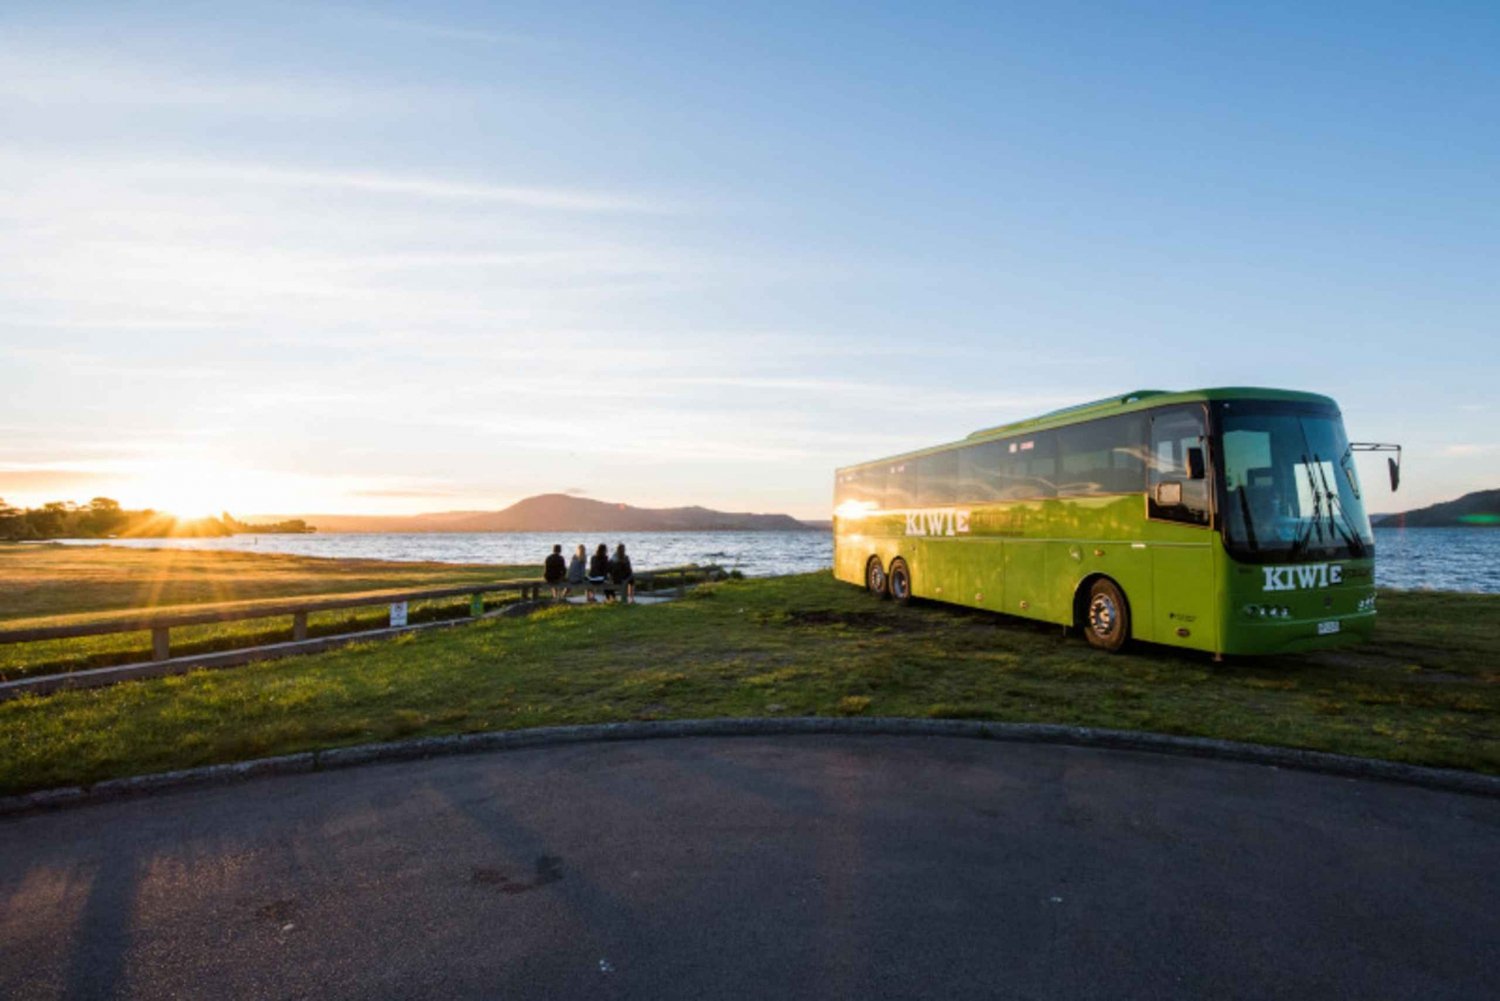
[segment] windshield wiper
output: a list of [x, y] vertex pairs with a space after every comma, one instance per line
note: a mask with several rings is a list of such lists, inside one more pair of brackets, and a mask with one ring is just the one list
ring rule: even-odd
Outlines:
[[1251, 551], [1258, 551], [1259, 547], [1253, 524], [1253, 519], [1245, 486], [1241, 485], [1236, 489], [1239, 496], [1239, 504], [1243, 519], [1246, 536], [1246, 540]]
[[[1349, 521], [1342, 503], [1335, 504], [1336, 494], [1328, 482], [1327, 475], [1319, 461], [1319, 457], [1314, 453], [1313, 457], [1317, 470], [1317, 475], [1321, 479], [1328, 503], [1327, 517], [1330, 527], [1342, 537], [1352, 556], [1359, 557], [1364, 554], [1365, 544]], [[1346, 456], [1350, 454], [1346, 449]]]
[[1347, 444], [1340, 458], [1339, 463], [1353, 494], [1356, 499], [1362, 499], [1362, 494], [1353, 467], [1353, 452], [1352, 445]]
[[1312, 514], [1300, 528], [1289, 549], [1288, 556], [1293, 558], [1302, 553], [1309, 545], [1315, 532], [1322, 535], [1322, 520], [1323, 494], [1311, 467], [1311, 462], [1306, 452], [1301, 457], [1303, 467], [1306, 471], [1308, 482], [1312, 495]]

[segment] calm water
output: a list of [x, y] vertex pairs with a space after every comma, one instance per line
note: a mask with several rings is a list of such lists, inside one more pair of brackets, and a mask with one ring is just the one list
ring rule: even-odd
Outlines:
[[[595, 537], [564, 533], [524, 533], [247, 535], [215, 539], [150, 540], [114, 540], [109, 544], [147, 548], [170, 547], [292, 553], [309, 556], [509, 564], [539, 564], [554, 543], [563, 544], [568, 555], [580, 541], [592, 548], [600, 542], [625, 543], [637, 568], [714, 563], [756, 577], [828, 568], [832, 561], [832, 536], [819, 532], [710, 532], [706, 533], [626, 533]], [[1500, 592], [1500, 528], [1406, 529], [1376, 528], [1378, 585], [1393, 588]]]
[[1500, 593], [1500, 528], [1376, 528], [1376, 583], [1386, 588], [1427, 589]]
[[405, 561], [436, 561], [462, 563], [540, 564], [554, 544], [561, 544], [569, 558], [578, 544], [587, 545], [590, 555], [599, 543], [607, 543], [612, 553], [616, 544], [624, 543], [637, 570], [690, 564], [714, 564], [752, 576], [778, 575], [832, 567], [832, 537], [827, 532], [661, 532], [594, 534], [570, 533], [465, 533], [249, 535], [201, 539], [110, 540], [108, 544], [141, 548], [161, 547], [283, 553], [319, 557], [360, 558]]

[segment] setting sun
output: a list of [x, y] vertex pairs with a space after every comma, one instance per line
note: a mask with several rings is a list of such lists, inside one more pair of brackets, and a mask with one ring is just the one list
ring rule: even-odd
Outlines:
[[156, 464], [142, 470], [121, 487], [122, 501], [128, 507], [151, 507], [182, 519], [216, 517], [226, 511], [237, 514], [276, 510], [288, 502], [306, 499], [289, 478], [210, 463], [179, 461]]

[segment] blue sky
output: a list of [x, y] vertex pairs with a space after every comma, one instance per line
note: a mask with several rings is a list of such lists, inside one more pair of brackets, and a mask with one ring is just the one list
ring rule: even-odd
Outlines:
[[436, 510], [498, 506], [532, 493], [568, 488], [606, 499], [827, 515], [833, 466], [947, 439], [1046, 409], [1138, 388], [1267, 385], [1327, 392], [1341, 402], [1352, 438], [1404, 442], [1407, 476], [1396, 509], [1500, 484], [1496, 345], [1500, 343], [1500, 9], [1493, 5], [1275, 4], [820, 5], [11, 3], [0, 10], [0, 387], [0, 496], [18, 503], [109, 494], [130, 503], [243, 512]]

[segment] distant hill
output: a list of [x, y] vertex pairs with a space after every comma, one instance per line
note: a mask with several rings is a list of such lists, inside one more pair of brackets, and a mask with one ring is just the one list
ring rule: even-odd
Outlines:
[[735, 513], [717, 511], [698, 506], [657, 509], [605, 502], [563, 494], [544, 494], [524, 499], [498, 512], [467, 511], [399, 516], [381, 516], [312, 514], [296, 516], [316, 524], [320, 532], [415, 532], [652, 531], [812, 531], [821, 526], [804, 523], [784, 514]]
[[1398, 514], [1385, 514], [1372, 516], [1371, 523], [1378, 526], [1429, 527], [1451, 527], [1500, 526], [1500, 489], [1469, 493], [1457, 499]]

